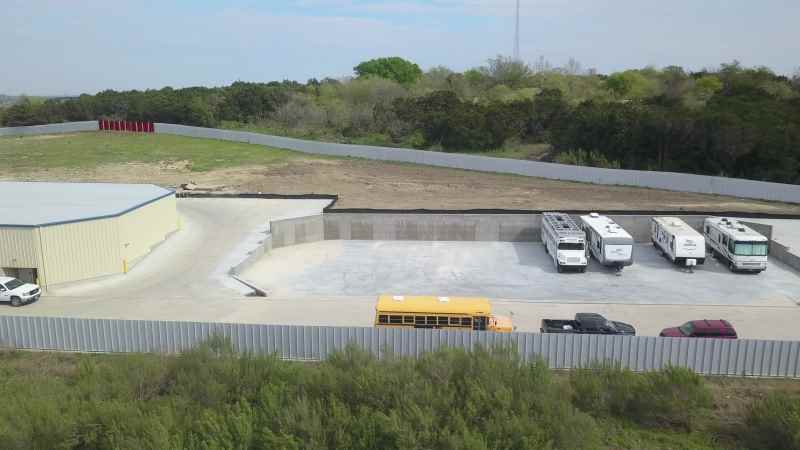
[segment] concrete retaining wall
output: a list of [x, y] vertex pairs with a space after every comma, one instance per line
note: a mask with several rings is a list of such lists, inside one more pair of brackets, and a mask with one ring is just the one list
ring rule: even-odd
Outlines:
[[271, 248], [277, 248], [310, 242], [314, 242], [324, 240], [324, 226], [322, 213], [317, 215], [271, 221], [270, 223], [271, 243]]
[[[373, 213], [325, 213], [324, 218], [324, 239], [329, 240], [410, 240], [435, 241], [491, 241], [514, 242], [539, 242], [541, 233], [541, 214], [407, 214]], [[612, 215], [611, 217], [631, 234], [637, 242], [650, 242], [650, 222], [652, 215]], [[679, 217], [700, 231], [705, 216], [687, 216]]]
[[33, 126], [17, 127], [0, 128], [0, 136], [19, 136], [34, 135], [57, 134], [90, 131], [99, 131], [98, 121], [85, 121], [83, 122], [73, 122]]
[[778, 260], [790, 267], [800, 272], [800, 257], [792, 251], [797, 252], [797, 250], [791, 249], [775, 241], [770, 242], [769, 256]]
[[403, 162], [486, 172], [504, 173], [607, 185], [623, 185], [688, 192], [725, 195], [736, 197], [800, 203], [800, 185], [795, 185], [718, 177], [676, 173], [596, 168], [460, 154], [382, 147], [317, 142], [246, 132], [156, 123], [155, 132], [192, 137], [242, 142], [292, 150], [307, 153], [346, 157], [355, 157], [376, 160]]

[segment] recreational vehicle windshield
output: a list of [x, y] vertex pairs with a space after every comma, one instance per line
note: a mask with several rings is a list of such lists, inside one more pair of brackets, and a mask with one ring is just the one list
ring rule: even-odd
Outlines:
[[581, 216], [582, 227], [586, 235], [586, 239], [590, 254], [602, 265], [616, 268], [618, 270], [633, 263], [633, 250], [634, 240], [629, 233], [607, 216], [602, 216], [597, 213]]
[[562, 272], [565, 269], [574, 269], [584, 272], [587, 265], [585, 234], [576, 224], [568, 214], [555, 212], [544, 212], [542, 218], [541, 238], [547, 253], [551, 255], [558, 272]]
[[714, 257], [726, 263], [731, 271], [744, 271], [761, 272], [767, 268], [768, 239], [744, 224], [734, 219], [712, 217], [706, 219], [704, 223], [704, 233], [707, 249]]
[[671, 217], [653, 217], [651, 223], [651, 240], [656, 248], [675, 264], [689, 266], [704, 264], [705, 260], [705, 241], [702, 235], [679, 218]]

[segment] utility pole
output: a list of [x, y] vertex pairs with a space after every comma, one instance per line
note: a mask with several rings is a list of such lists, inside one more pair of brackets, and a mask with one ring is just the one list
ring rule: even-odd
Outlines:
[[513, 56], [515, 61], [520, 61], [520, 0], [516, 0], [516, 18], [515, 35], [514, 48], [514, 52]]

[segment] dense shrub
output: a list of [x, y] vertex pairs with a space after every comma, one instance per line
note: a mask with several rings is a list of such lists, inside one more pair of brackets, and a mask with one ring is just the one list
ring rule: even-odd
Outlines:
[[610, 366], [598, 366], [593, 368], [576, 371], [570, 375], [570, 382], [573, 392], [573, 400], [577, 407], [596, 416], [611, 415], [653, 426], [674, 427], [690, 430], [696, 425], [698, 418], [712, 406], [712, 395], [700, 376], [685, 368], [669, 367], [664, 370], [637, 375], [626, 369]]
[[[476, 349], [471, 353], [451, 348], [412, 359], [387, 356], [380, 360], [356, 348], [349, 348], [318, 364], [288, 363], [271, 356], [236, 355], [227, 340], [217, 338], [180, 356], [132, 355], [57, 355], [47, 360], [40, 354], [25, 355], [0, 353], [0, 399], [0, 449], [162, 449], [166, 448], [229, 449], [279, 448], [284, 449], [393, 449], [664, 449], [669, 448], [720, 449], [709, 433], [685, 433], [686, 428], [697, 428], [697, 419], [709, 406], [708, 390], [700, 377], [684, 369], [671, 368], [641, 375], [607, 365], [574, 372], [567, 377], [556, 375], [541, 361], [525, 362], [511, 348]], [[754, 406], [747, 417], [746, 438], [753, 449], [797, 449], [799, 402], [781, 397], [772, 397]]]
[[744, 435], [749, 446], [754, 450], [800, 450], [800, 398], [791, 397], [778, 393], [774, 393], [753, 404], [749, 410], [746, 419], [746, 427]]

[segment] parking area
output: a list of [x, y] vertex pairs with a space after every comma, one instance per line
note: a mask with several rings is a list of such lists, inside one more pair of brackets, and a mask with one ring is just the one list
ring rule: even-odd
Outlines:
[[0, 304], [0, 314], [101, 318], [200, 321], [331, 326], [372, 326], [376, 296], [381, 293], [488, 296], [496, 313], [512, 316], [518, 331], [537, 331], [542, 318], [570, 318], [577, 312], [598, 312], [612, 319], [633, 323], [641, 335], [657, 335], [662, 328], [694, 319], [723, 318], [731, 321], [744, 339], [800, 339], [800, 276], [774, 260], [767, 271], [758, 275], [734, 274], [712, 259], [690, 274], [670, 264], [646, 244], [635, 248], [636, 264], [623, 270], [621, 277], [593, 262], [586, 273], [558, 274], [540, 244], [497, 242], [362, 241], [323, 241], [275, 249], [245, 272], [244, 277], [270, 292], [268, 298], [246, 297], [249, 290], [228, 276], [228, 269], [241, 261], [265, 239], [268, 221], [320, 213], [328, 200], [178, 199], [181, 228], [127, 274], [55, 287], [37, 302], [18, 309]]
[[586, 273], [557, 273], [542, 245], [536, 243], [382, 241], [325, 241], [278, 249], [245, 272], [245, 276], [276, 297], [373, 296], [383, 293], [416, 295], [486, 296], [490, 298], [529, 302], [655, 305], [757, 306], [761, 307], [794, 306], [800, 301], [800, 279], [796, 273], [777, 262], [772, 262], [767, 271], [757, 274], [735, 274], [713, 259], [689, 273], [673, 265], [657, 253], [651, 245], [637, 245], [634, 252], [635, 265], [625, 268], [620, 276], [592, 261]]

